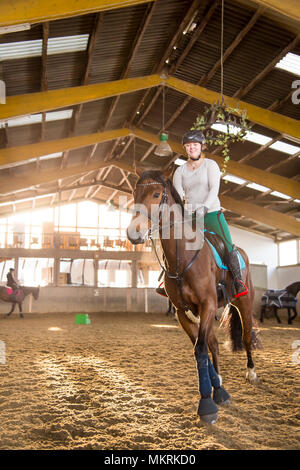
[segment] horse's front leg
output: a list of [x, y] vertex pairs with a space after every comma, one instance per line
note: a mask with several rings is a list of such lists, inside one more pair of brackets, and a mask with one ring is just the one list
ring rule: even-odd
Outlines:
[[281, 321], [279, 317], [277, 311], [278, 313], [278, 309], [275, 305], [273, 308], [273, 311], [278, 323], [281, 323]]
[[18, 303], [19, 310], [20, 318], [24, 318], [24, 316], [22, 310], [22, 304], [23, 303], [19, 302]]
[[5, 317], [9, 317], [14, 310], [15, 308], [16, 303], [12, 303], [12, 305], [11, 309], [5, 316]]

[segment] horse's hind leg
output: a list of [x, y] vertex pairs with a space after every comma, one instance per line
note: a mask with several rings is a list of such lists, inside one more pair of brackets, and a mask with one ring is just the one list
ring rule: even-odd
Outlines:
[[[253, 330], [253, 319], [252, 310], [253, 302], [249, 299], [242, 297], [235, 302], [234, 305], [238, 309], [231, 307], [232, 317], [236, 317], [236, 321], [232, 321], [232, 326], [237, 330], [241, 323], [242, 327], [242, 331], [238, 332], [239, 338], [242, 334], [242, 340], [246, 350], [247, 358], [247, 369], [246, 378], [249, 382], [255, 384], [258, 380], [257, 375], [255, 371], [254, 364], [252, 356], [252, 347], [256, 338], [256, 334]], [[238, 338], [236, 338], [236, 350], [241, 349], [240, 342]], [[238, 315], [240, 321], [237, 323]]]
[[294, 313], [294, 314], [291, 318], [290, 315], [290, 308], [289, 311], [289, 317], [288, 324], [292, 324], [292, 322], [297, 316], [297, 312], [296, 308], [292, 307], [291, 309]]
[[230, 397], [228, 393], [222, 385], [222, 379], [219, 373], [218, 353], [219, 355], [218, 341], [212, 328], [208, 343], [209, 349], [212, 355], [212, 359], [213, 363], [209, 360], [208, 366], [209, 368], [209, 373], [211, 382], [214, 389], [213, 394], [213, 400], [218, 404], [228, 404], [230, 401]]
[[12, 305], [11, 309], [5, 316], [6, 318], [10, 316], [13, 311], [14, 311], [16, 303], [12, 303]]
[[22, 310], [22, 304], [20, 303], [18, 303], [19, 310], [20, 318], [24, 318], [24, 316]]
[[266, 307], [265, 305], [261, 307], [260, 318], [260, 322], [263, 323], [265, 311], [266, 311]]

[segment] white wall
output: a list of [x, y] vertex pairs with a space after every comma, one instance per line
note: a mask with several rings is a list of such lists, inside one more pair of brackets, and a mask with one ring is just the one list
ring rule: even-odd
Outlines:
[[290, 284], [291, 284], [295, 282], [300, 282], [300, 268], [299, 264], [294, 266], [286, 266], [278, 267], [277, 270], [278, 284], [278, 288], [281, 289], [286, 287]]
[[263, 264], [267, 266], [267, 273], [268, 283], [267, 287], [275, 289], [278, 288], [277, 271], [276, 269], [278, 265], [278, 257], [277, 244], [272, 239], [244, 230], [230, 226], [230, 231], [233, 243], [245, 250], [251, 264]]

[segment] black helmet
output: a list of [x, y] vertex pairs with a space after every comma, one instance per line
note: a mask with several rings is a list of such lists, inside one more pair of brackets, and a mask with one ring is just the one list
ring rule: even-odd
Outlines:
[[197, 142], [203, 144], [205, 143], [205, 137], [203, 133], [201, 131], [197, 130], [188, 130], [184, 135], [182, 141], [182, 145], [184, 145], [187, 143], [193, 142]]

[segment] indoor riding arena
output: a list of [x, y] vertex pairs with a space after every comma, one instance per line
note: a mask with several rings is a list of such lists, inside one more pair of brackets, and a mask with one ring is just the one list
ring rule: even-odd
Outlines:
[[[176, 452], [208, 450], [300, 450], [300, 395], [300, 162], [300, 45], [299, 41], [300, 7], [292, 0], [69, 0], [38, 2], [34, 0], [0, 0], [0, 446], [0, 450], [84, 450], [119, 451], [153, 451]], [[199, 178], [189, 193], [191, 175]], [[215, 231], [209, 224], [213, 217], [219, 222]], [[178, 174], [182, 175], [182, 186], [178, 186]]]

